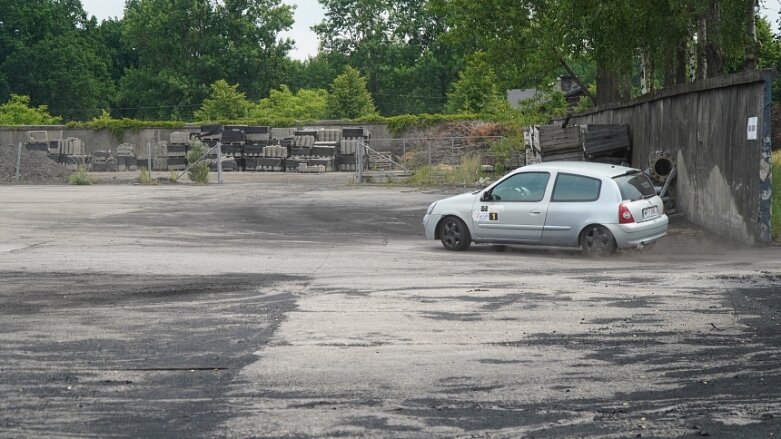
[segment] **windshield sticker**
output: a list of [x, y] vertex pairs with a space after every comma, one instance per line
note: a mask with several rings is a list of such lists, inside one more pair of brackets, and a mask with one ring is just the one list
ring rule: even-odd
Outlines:
[[498, 221], [499, 217], [498, 218], [498, 213], [494, 212], [490, 213], [489, 214], [489, 220], [492, 221]]

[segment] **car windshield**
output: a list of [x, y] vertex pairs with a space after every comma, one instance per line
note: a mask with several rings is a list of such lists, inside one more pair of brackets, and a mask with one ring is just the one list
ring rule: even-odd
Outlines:
[[656, 194], [655, 188], [649, 178], [640, 171], [619, 176], [614, 178], [619, 187], [623, 200], [633, 201], [652, 196]]

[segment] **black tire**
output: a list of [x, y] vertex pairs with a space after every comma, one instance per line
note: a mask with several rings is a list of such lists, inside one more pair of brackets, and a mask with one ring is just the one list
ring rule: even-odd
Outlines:
[[468, 249], [471, 244], [471, 235], [465, 223], [457, 217], [451, 216], [444, 218], [440, 224], [440, 240], [444, 248], [451, 251], [462, 251]]
[[580, 244], [584, 254], [588, 256], [607, 256], [615, 253], [617, 246], [615, 239], [611, 232], [603, 226], [599, 225], [592, 225], [584, 229], [580, 237]]

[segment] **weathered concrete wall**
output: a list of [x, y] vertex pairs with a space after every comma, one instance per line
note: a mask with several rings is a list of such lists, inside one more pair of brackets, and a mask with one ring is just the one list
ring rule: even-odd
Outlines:
[[[569, 120], [570, 124], [596, 123], [611, 124], [629, 124], [633, 143], [633, 167], [645, 168], [656, 151], [669, 151], [675, 159], [679, 174], [675, 186], [678, 206], [689, 220], [720, 235], [751, 244], [770, 242], [771, 144], [770, 84], [776, 72], [764, 70], [745, 72], [727, 77], [710, 79], [689, 85], [674, 87], [648, 97], [644, 97], [624, 105], [597, 109], [572, 116]], [[747, 134], [748, 119], [757, 117], [758, 136], [756, 140], [749, 140]]]
[[[16, 145], [27, 142], [27, 131], [47, 131], [52, 139], [75, 137], [81, 139], [89, 155], [98, 150], [114, 150], [120, 143], [129, 143], [135, 145], [135, 151], [137, 155], [144, 155], [146, 151], [146, 146], [149, 141], [154, 146], [159, 141], [169, 141], [170, 134], [176, 131], [199, 132], [201, 126], [192, 124], [180, 129], [156, 128], [145, 128], [125, 131], [119, 140], [109, 130], [74, 129], [63, 126], [36, 126], [0, 127], [0, 145]], [[363, 127], [372, 133], [372, 137], [379, 139], [392, 138], [386, 125], [382, 124], [357, 124], [340, 121], [324, 121], [317, 124], [301, 126], [295, 128], [326, 128]], [[279, 134], [289, 133], [291, 135], [294, 128], [274, 130]]]

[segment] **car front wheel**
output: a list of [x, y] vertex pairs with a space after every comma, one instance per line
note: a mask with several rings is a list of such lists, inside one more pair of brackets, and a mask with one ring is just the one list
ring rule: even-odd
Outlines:
[[607, 256], [614, 253], [617, 247], [615, 240], [611, 232], [603, 226], [599, 225], [591, 225], [582, 232], [580, 242], [584, 254], [588, 256]]
[[463, 221], [456, 217], [451, 216], [444, 219], [440, 226], [440, 240], [445, 249], [453, 251], [462, 251], [468, 249], [471, 244], [471, 235], [466, 225]]

